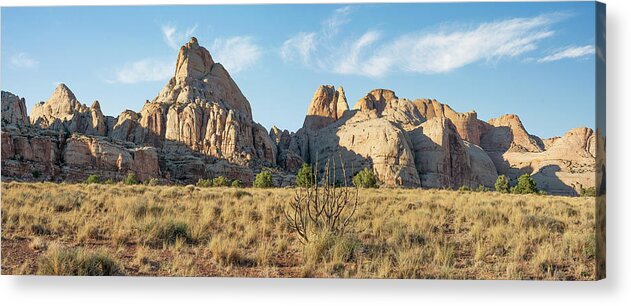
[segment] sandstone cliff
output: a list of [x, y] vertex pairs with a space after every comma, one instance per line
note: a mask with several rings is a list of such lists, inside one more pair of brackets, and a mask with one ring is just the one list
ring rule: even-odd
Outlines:
[[531, 174], [540, 188], [555, 194], [576, 195], [580, 187], [592, 187], [595, 183], [596, 136], [590, 128], [572, 129], [563, 136], [543, 140], [528, 132], [517, 115], [505, 115], [485, 122], [479, 119], [475, 111], [461, 113], [434, 99], [405, 100], [389, 89], [376, 89], [369, 92], [350, 109], [343, 88], [326, 85], [317, 88], [308, 106], [302, 128], [294, 132], [272, 127], [269, 131], [253, 120], [250, 104], [230, 75], [194, 37], [179, 50], [173, 76], [153, 100], [145, 102], [140, 111], [125, 110], [116, 118], [103, 115], [98, 100], [90, 106], [81, 103], [66, 85], [60, 84], [46, 102], [38, 103], [28, 117], [25, 101], [10, 93], [2, 91], [2, 176], [9, 179], [28, 180], [81, 181], [94, 172], [105, 178], [121, 179], [129, 172], [135, 172], [141, 180], [152, 178], [181, 183], [192, 183], [201, 178], [224, 176], [250, 183], [262, 168], [271, 169], [276, 186], [291, 185], [301, 164], [308, 163], [323, 167], [327, 160], [335, 162], [337, 180], [349, 179], [363, 168], [372, 168], [382, 186], [425, 187], [429, 188], [493, 186], [498, 175], [504, 174], [515, 180], [523, 173]]

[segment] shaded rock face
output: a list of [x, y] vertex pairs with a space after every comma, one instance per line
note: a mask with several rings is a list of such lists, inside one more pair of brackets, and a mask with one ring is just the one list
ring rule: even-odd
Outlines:
[[[414, 158], [412, 149], [403, 131], [384, 118], [379, 118], [370, 120], [350, 120], [346, 122], [339, 122], [310, 134], [308, 142], [309, 150], [308, 160], [313, 164], [318, 163], [318, 168], [323, 167], [327, 161], [335, 162], [336, 174], [340, 181], [346, 176], [349, 184], [353, 175], [365, 168], [372, 168], [381, 183], [391, 186], [402, 186], [411, 187], [418, 186], [420, 182], [414, 163]], [[340, 164], [340, 160], [344, 161], [344, 165]]]
[[458, 187], [464, 185], [471, 185], [472, 170], [467, 147], [464, 142], [459, 136], [455, 127], [449, 119], [439, 117], [435, 117], [420, 125], [417, 129], [410, 132], [410, 136], [413, 145], [415, 158], [415, 165], [421, 179], [421, 186], [437, 188], [444, 187]]
[[482, 124], [482, 131], [481, 135], [480, 146], [489, 152], [505, 152], [509, 151], [516, 152], [541, 152], [544, 148], [544, 143], [538, 137], [528, 134], [521, 121], [517, 115], [505, 115], [498, 118], [490, 119], [488, 124]]
[[511, 151], [504, 153], [501, 157], [503, 161], [501, 170], [513, 179], [524, 173], [532, 173], [538, 187], [547, 191], [552, 194], [577, 195], [581, 188], [593, 187], [595, 183], [596, 149], [596, 136], [592, 129], [586, 128], [574, 128], [561, 137], [555, 140], [549, 149], [541, 152], [525, 152]]
[[462, 139], [476, 145], [480, 145], [480, 131], [479, 127], [480, 123], [477, 118], [477, 114], [475, 111], [462, 113], [454, 111], [450, 106], [441, 103], [434, 99], [418, 99], [413, 101], [413, 104], [418, 108], [421, 115], [422, 116], [428, 119], [436, 117], [443, 118], [449, 118], [455, 126], [458, 133]]
[[7, 125], [16, 125], [18, 126], [29, 125], [29, 119], [27, 115], [26, 104], [24, 98], [21, 98], [9, 92], [3, 91], [1, 93], [1, 114], [2, 126]]
[[130, 171], [135, 173], [140, 180], [145, 180], [149, 178], [160, 176], [160, 170], [157, 150], [152, 147], [142, 147], [126, 148], [122, 146], [111, 142], [104, 138], [98, 138], [82, 136], [73, 136], [66, 141], [63, 153], [63, 159], [67, 167], [74, 167], [82, 169], [97, 169], [103, 172], [114, 172], [120, 175], [125, 175]]
[[[269, 134], [272, 141], [276, 146], [277, 158], [277, 164], [282, 168], [291, 173], [297, 173], [304, 161], [299, 152], [298, 145], [296, 144], [297, 138], [287, 130], [281, 130], [275, 126], [273, 126]], [[294, 141], [293, 145], [294, 149], [291, 149], [292, 145], [292, 141]]]

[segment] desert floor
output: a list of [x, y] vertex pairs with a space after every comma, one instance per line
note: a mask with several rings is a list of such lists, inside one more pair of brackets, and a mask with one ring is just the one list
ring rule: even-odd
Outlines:
[[167, 186], [30, 183], [2, 182], [2, 274], [182, 276], [298, 277], [409, 278], [588, 280], [595, 278], [595, 199], [588, 197], [568, 197], [537, 195], [517, 195], [486, 192], [409, 189], [359, 189], [359, 207], [345, 235], [322, 234], [304, 245], [291, 230], [283, 214], [294, 195], [295, 189], [205, 188], [190, 186]]

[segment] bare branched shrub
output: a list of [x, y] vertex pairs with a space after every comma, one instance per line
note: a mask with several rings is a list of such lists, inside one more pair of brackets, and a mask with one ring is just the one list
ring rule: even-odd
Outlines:
[[315, 184], [308, 184], [302, 187], [296, 188], [294, 197], [284, 211], [285, 218], [289, 224], [289, 228], [298, 235], [302, 243], [307, 243], [315, 235], [324, 232], [334, 235], [343, 235], [351, 222], [358, 206], [358, 188], [349, 186], [344, 164], [340, 157], [340, 163], [343, 177], [338, 182], [335, 158], [327, 160], [323, 170], [322, 178], [318, 176], [318, 167], [317, 162], [311, 175]]

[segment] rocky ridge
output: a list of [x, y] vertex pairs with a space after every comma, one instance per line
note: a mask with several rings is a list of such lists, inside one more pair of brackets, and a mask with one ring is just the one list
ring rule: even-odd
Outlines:
[[349, 108], [343, 88], [326, 85], [317, 88], [308, 107], [302, 128], [293, 132], [273, 127], [268, 131], [252, 119], [251, 106], [230, 75], [194, 37], [179, 50], [173, 76], [154, 99], [145, 103], [140, 111], [125, 110], [117, 117], [104, 116], [97, 100], [90, 107], [81, 103], [66, 85], [60, 84], [47, 101], [38, 103], [28, 117], [24, 100], [8, 92], [2, 91], [2, 179], [32, 180], [79, 181], [94, 172], [104, 178], [120, 179], [129, 172], [135, 172], [140, 179], [156, 178], [165, 181], [192, 183], [201, 178], [224, 176], [250, 183], [262, 168], [272, 169], [277, 186], [292, 184], [293, 176], [303, 163], [323, 165], [328, 160], [334, 160], [338, 178], [350, 177], [364, 168], [372, 168], [382, 186], [395, 186], [437, 188], [484, 185], [491, 188], [500, 173], [514, 180], [523, 173], [531, 173], [540, 187], [552, 193], [574, 195], [582, 187], [590, 187], [595, 185], [595, 133], [589, 128], [575, 128], [563, 136], [543, 140], [527, 132], [517, 115], [505, 115], [486, 122], [478, 119], [475, 111], [461, 113], [434, 99], [405, 100], [389, 89], [373, 89]]

